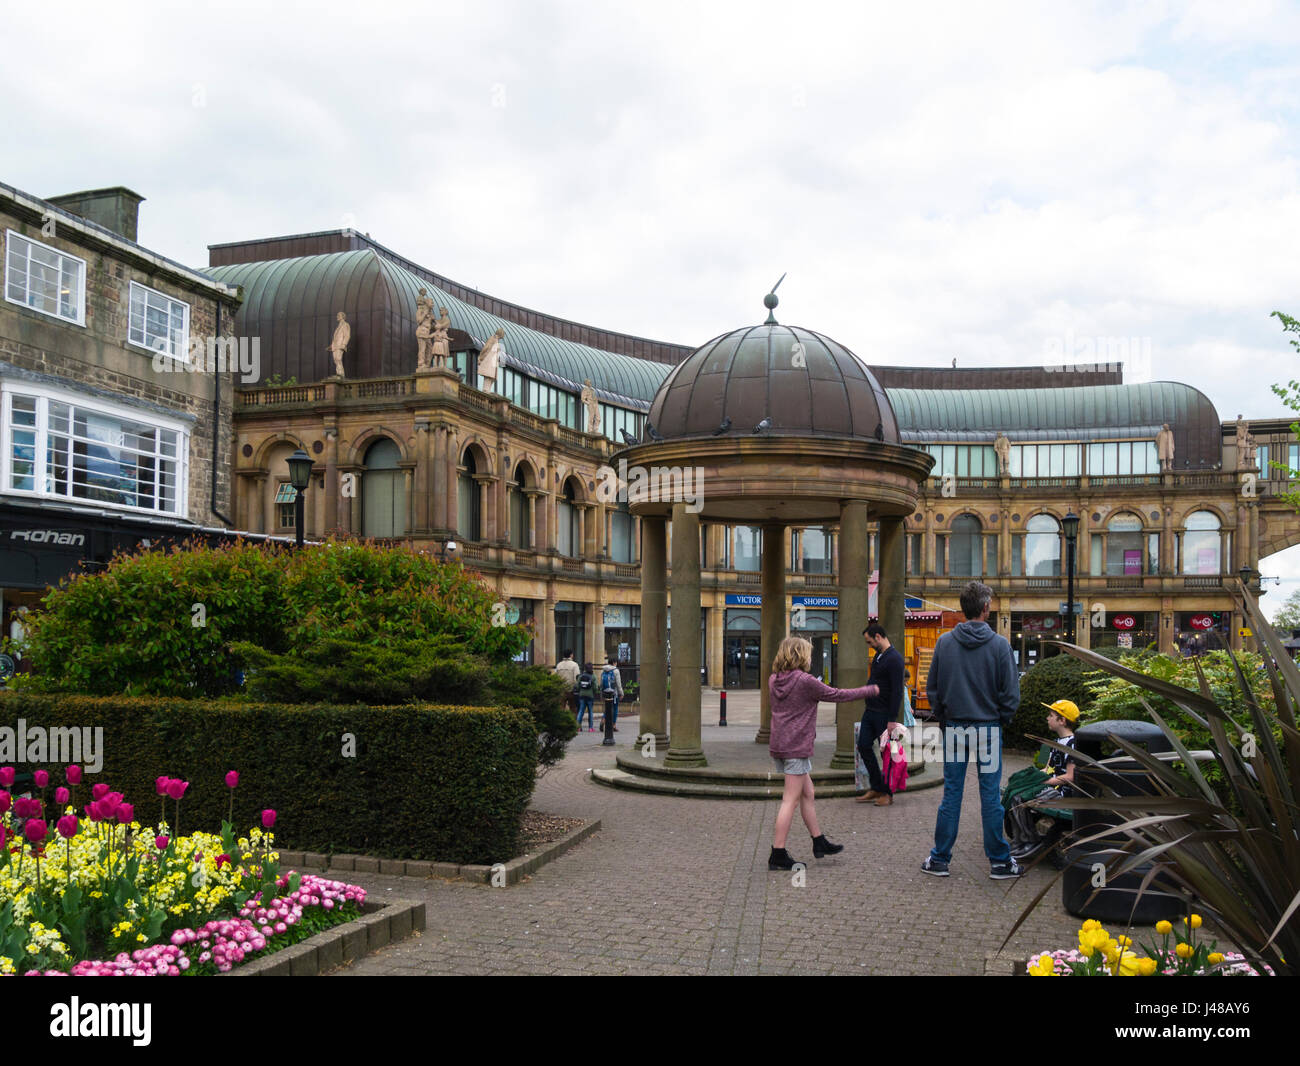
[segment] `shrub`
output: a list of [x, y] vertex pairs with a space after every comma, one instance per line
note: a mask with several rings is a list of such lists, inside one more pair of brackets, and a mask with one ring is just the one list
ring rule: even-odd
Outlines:
[[1037, 748], [1040, 742], [1036, 739], [1050, 736], [1045, 719], [1048, 712], [1042, 705], [1065, 699], [1073, 700], [1086, 715], [1092, 698], [1087, 683], [1096, 668], [1063, 654], [1059, 654], [1036, 663], [1020, 680], [1021, 702], [1011, 724], [1005, 731], [1005, 742], [1013, 746]]
[[[514, 707], [288, 705], [230, 700], [211, 701], [170, 698], [102, 698], [18, 691], [0, 694], [0, 725], [98, 727], [103, 729], [103, 767], [98, 777], [137, 801], [137, 820], [147, 824], [154, 821], [155, 778], [176, 776], [192, 783], [181, 804], [180, 833], [190, 826], [218, 826], [227, 816], [231, 797], [223, 776], [232, 768], [241, 774], [234, 793], [234, 824], [251, 824], [263, 807], [276, 808], [279, 846], [326, 852], [347, 851], [466, 863], [507, 862], [517, 851], [520, 822], [535, 783], [538, 738], [530, 713]], [[345, 746], [348, 734], [355, 740], [355, 756]]]

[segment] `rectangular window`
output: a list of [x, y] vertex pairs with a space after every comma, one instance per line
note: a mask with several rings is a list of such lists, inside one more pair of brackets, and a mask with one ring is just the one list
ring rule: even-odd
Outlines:
[[948, 572], [948, 546], [949, 536], [945, 534], [938, 534], [935, 538], [935, 566], [934, 571], [936, 576], [946, 576]]
[[1103, 560], [1103, 536], [1099, 533], [1092, 533], [1090, 539], [1089, 572], [1091, 576], [1101, 576]]
[[1153, 575], [1158, 574], [1159, 570], [1160, 540], [1160, 535], [1157, 531], [1148, 534], [1147, 544], [1148, 542], [1148, 566], [1147, 573]]
[[998, 534], [986, 534], [984, 538], [985, 548], [985, 563], [984, 576], [995, 576], [998, 572]]
[[1258, 446], [1257, 451], [1257, 461], [1260, 471], [1260, 477], [1266, 479], [1270, 477], [1274, 474], [1269, 465], [1269, 447], [1266, 443]]
[[1133, 472], [1131, 460], [1132, 456], [1132, 448], [1130, 442], [1120, 442], [1118, 445], [1118, 474], [1122, 476], [1131, 475]]
[[1071, 477], [1076, 477], [1080, 475], [1080, 460], [1081, 446], [1077, 445], [1069, 445], [1065, 447], [1065, 459], [1064, 476]]
[[1292, 443], [1287, 446], [1287, 463], [1291, 473], [1290, 478], [1294, 479], [1295, 472], [1300, 469], [1300, 443]]
[[7, 468], [3, 481], [7, 489], [49, 497], [89, 500], [112, 506], [172, 514], [184, 514], [187, 437], [177, 425], [147, 423], [109, 409], [88, 406], [79, 401], [65, 401], [50, 395], [5, 392], [3, 461]]
[[738, 571], [758, 571], [761, 567], [762, 531], [759, 527], [738, 526], [733, 528], [734, 560], [734, 569]]
[[922, 572], [923, 552], [923, 534], [914, 533], [907, 535], [907, 574], [914, 576], [920, 576]]
[[189, 359], [189, 305], [135, 282], [130, 283], [128, 337], [130, 342], [157, 352], [163, 352], [177, 359]]
[[1024, 562], [1025, 534], [1013, 534], [1011, 546], [1011, 576], [1016, 577], [1023, 576], [1024, 570]]
[[78, 325], [84, 325], [86, 261], [6, 230], [5, 295], [7, 300]]

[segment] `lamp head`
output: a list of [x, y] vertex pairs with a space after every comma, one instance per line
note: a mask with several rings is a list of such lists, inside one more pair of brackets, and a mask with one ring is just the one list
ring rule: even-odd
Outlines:
[[312, 458], [300, 447], [288, 458], [287, 463], [289, 468], [290, 482], [299, 493], [303, 491], [309, 486], [313, 462]]

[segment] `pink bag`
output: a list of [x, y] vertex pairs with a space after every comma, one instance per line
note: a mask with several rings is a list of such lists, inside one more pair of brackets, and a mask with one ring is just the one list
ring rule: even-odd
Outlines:
[[886, 785], [892, 794], [905, 791], [908, 779], [908, 767], [901, 740], [888, 741], [882, 736], [881, 751], [882, 770]]

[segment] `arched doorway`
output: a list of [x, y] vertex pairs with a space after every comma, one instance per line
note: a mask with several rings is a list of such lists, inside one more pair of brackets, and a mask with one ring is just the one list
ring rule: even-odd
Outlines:
[[403, 538], [407, 534], [406, 523], [407, 506], [404, 471], [398, 468], [401, 456], [399, 446], [389, 438], [382, 438], [371, 445], [365, 454], [364, 469], [361, 479], [362, 525], [361, 532], [363, 536], [379, 539]]

